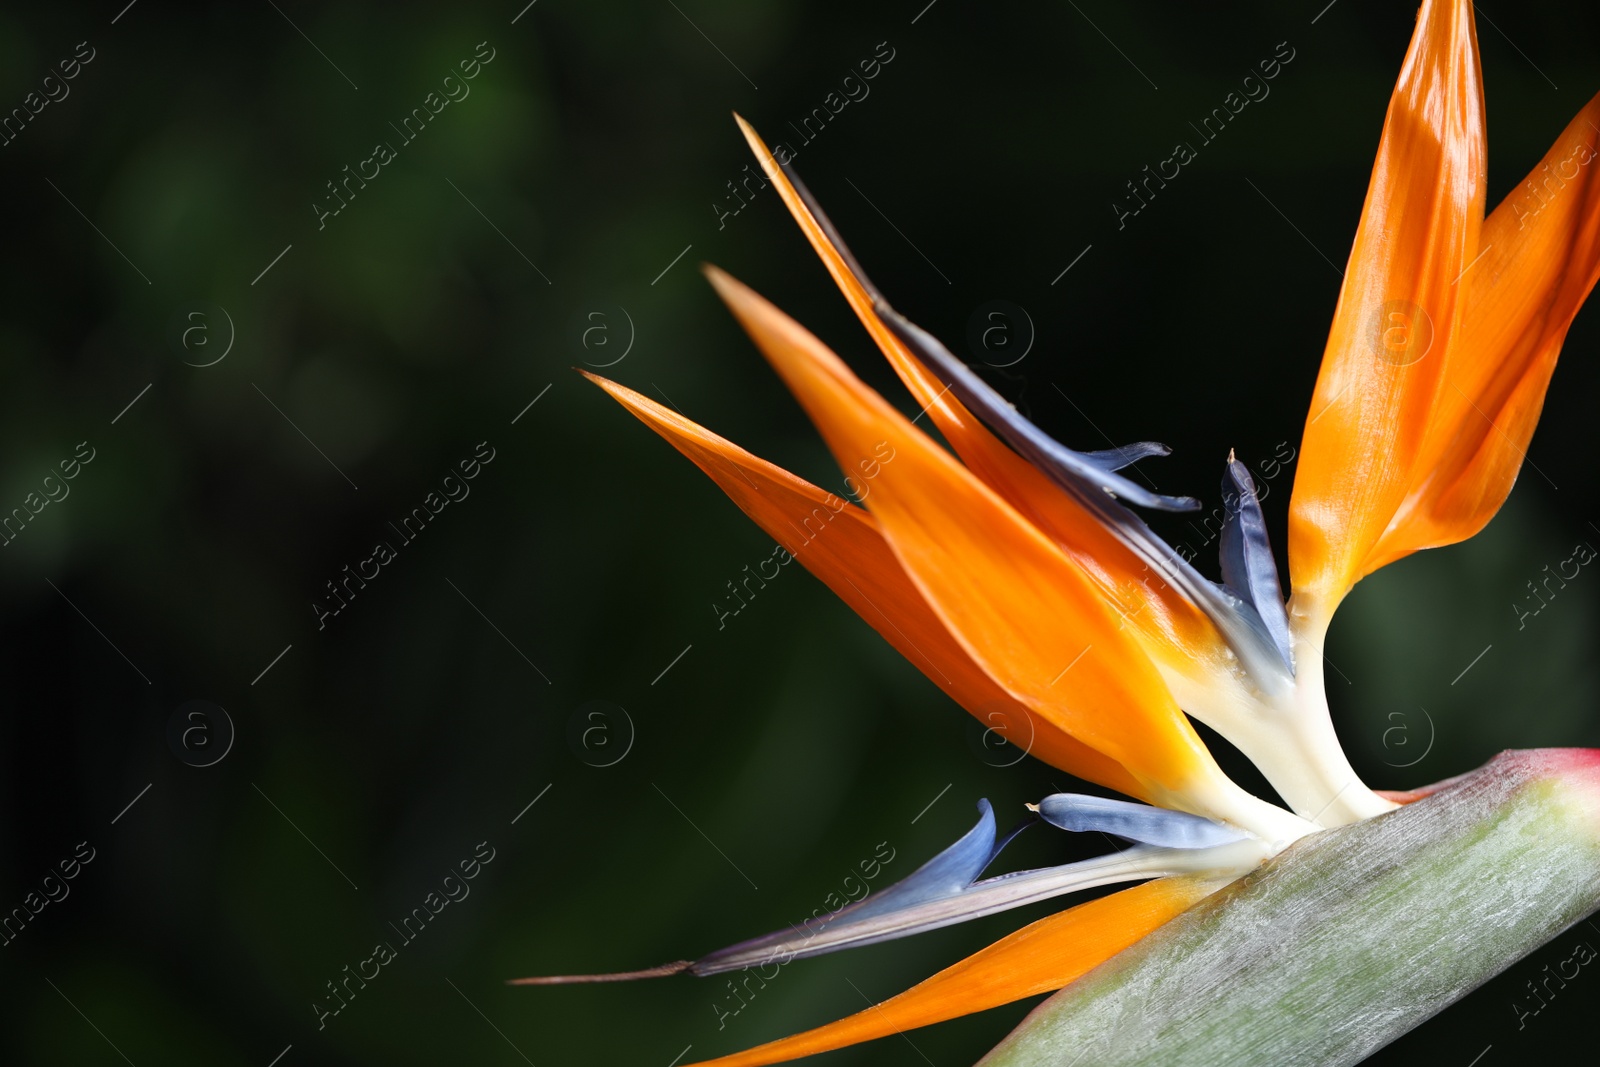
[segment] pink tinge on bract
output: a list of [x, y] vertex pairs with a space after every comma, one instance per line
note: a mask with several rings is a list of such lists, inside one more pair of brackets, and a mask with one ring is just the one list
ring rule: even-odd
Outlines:
[[[1546, 749], [1512, 750], [1501, 753], [1484, 768], [1506, 776], [1529, 781], [1553, 780], [1570, 789], [1580, 801], [1593, 810], [1596, 819], [1600, 822], [1600, 749], [1584, 748], [1550, 748]], [[1474, 771], [1408, 790], [1394, 791], [1378, 791], [1379, 796], [1399, 804], [1410, 804], [1435, 794], [1481, 772]]]

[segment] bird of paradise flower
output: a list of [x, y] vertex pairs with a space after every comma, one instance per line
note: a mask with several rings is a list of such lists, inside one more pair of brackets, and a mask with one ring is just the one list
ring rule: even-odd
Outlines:
[[[1057, 793], [1032, 806], [1032, 818], [1069, 831], [1103, 830], [1134, 845], [1103, 858], [981, 879], [1004, 845], [986, 801], [977, 827], [907, 878], [823, 919], [677, 964], [632, 974], [519, 980], [531, 984], [734, 970], [884, 941], [1099, 885], [1143, 883], [1041, 919], [903, 993], [855, 1016], [709, 1063], [749, 1067], [821, 1052], [1065, 987], [1316, 831], [1369, 821], [1430, 792], [1380, 795], [1361, 783], [1338, 745], [1324, 693], [1321, 647], [1336, 608], [1359, 579], [1417, 550], [1460, 542], [1478, 532], [1505, 501], [1524, 458], [1568, 326], [1600, 274], [1600, 182], [1586, 166], [1600, 140], [1600, 95], [1577, 115], [1529, 179], [1540, 207], [1530, 212], [1520, 190], [1485, 219], [1485, 118], [1472, 6], [1467, 0], [1425, 0], [1391, 103], [1310, 409], [1290, 508], [1288, 552], [1293, 595], [1285, 601], [1250, 472], [1230, 455], [1224, 471], [1220, 583], [1204, 577], [1131, 509], [1191, 510], [1197, 501], [1154, 493], [1118, 472], [1167, 449], [1149, 442], [1101, 452], [1071, 451], [1033, 426], [932, 336], [900, 316], [872, 284], [799, 178], [738, 120], [760, 163], [851, 307], [956, 455], [952, 456], [863, 383], [822, 343], [740, 282], [709, 266], [710, 282], [799, 400], [846, 471], [888, 442], [896, 459], [881, 469], [866, 507], [848, 505], [619, 384], [587, 375], [707, 473], [765, 531], [783, 543], [819, 515], [829, 530], [793, 555], [961, 705], [1010, 737], [1031, 737], [1035, 757], [1140, 802]], [[1208, 725], [1247, 755], [1288, 805], [1280, 808], [1245, 792], [1219, 768], [1184, 713]], [[1500, 779], [1594, 775], [1592, 757], [1564, 752], [1500, 766]]]

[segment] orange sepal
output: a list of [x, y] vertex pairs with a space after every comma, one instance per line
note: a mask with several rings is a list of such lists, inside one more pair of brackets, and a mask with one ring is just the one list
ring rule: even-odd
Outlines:
[[1019, 513], [1053, 540], [1093, 579], [1149, 653], [1170, 668], [1210, 682], [1227, 670], [1228, 653], [1219, 634], [1202, 612], [1139, 559], [1124, 544], [1034, 466], [998, 439], [915, 357], [873, 311], [873, 299], [842, 252], [831, 239], [755, 130], [736, 112], [736, 122], [778, 194], [850, 306], [914, 398], [971, 471]]
[[642, 395], [597, 375], [582, 372], [704, 471], [755, 522], [931, 680], [1002, 739], [1073, 775], [1146, 800], [1146, 791], [1122, 766], [1029, 712], [985, 674], [945, 628], [904, 573], [869, 513], [754, 455]]
[[[839, 464], [848, 472], [881, 459], [866, 503], [902, 568], [949, 631], [983, 670], [1026, 708], [1124, 766], [1163, 804], [1230, 821], [1246, 818], [1251, 802], [1222, 774], [1144, 652], [1121, 627], [1117, 614], [1090, 580], [1051, 541], [861, 381], [819, 340], [747, 287], [712, 267], [707, 276], [819, 428]], [[1246, 805], [1219, 811], [1212, 803]]]
[[1289, 558], [1298, 611], [1326, 618], [1363, 572], [1364, 563], [1409, 491], [1449, 348], [1461, 330], [1457, 278], [1476, 253], [1483, 214], [1485, 151], [1481, 83], [1471, 5], [1467, 0], [1425, 0], [1387, 115], [1372, 176], [1309, 413], [1290, 510]]
[[969, 1014], [1061, 988], [1177, 916], [1223, 883], [1181, 876], [1145, 883], [1040, 919], [891, 999], [834, 1023], [690, 1067], [759, 1067], [831, 1050]]
[[1469, 267], [1461, 284], [1468, 286], [1461, 336], [1452, 346], [1412, 493], [1368, 562], [1368, 572], [1419, 549], [1459, 542], [1477, 533], [1503, 504], [1523, 463], [1567, 329], [1600, 275], [1600, 96], [1596, 97], [1572, 120], [1542, 160], [1486, 221], [1481, 234], [1482, 256]]

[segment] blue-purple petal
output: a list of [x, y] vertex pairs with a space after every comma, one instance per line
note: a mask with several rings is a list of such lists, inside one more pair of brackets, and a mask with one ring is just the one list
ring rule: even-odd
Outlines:
[[1142, 844], [1177, 849], [1207, 848], [1243, 839], [1246, 834], [1230, 826], [1199, 816], [1133, 802], [1071, 793], [1058, 793], [1045, 797], [1037, 806], [1038, 813], [1048, 824], [1073, 832], [1101, 832]]
[[1265, 522], [1250, 470], [1230, 454], [1223, 483], [1225, 519], [1220, 538], [1221, 569], [1224, 587], [1249, 607], [1289, 668], [1293, 669], [1292, 640], [1276, 562], [1273, 555]]

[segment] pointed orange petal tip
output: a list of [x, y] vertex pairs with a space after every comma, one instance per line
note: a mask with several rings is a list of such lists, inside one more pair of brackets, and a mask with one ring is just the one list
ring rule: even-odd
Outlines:
[[738, 507], [781, 545], [784, 552], [818, 578], [909, 661], [998, 737], [1012, 741], [1027, 753], [1079, 777], [1144, 800], [1155, 800], [1148, 789], [1120, 764], [1078, 740], [1050, 720], [1030, 712], [996, 682], [960, 646], [903, 571], [871, 516], [862, 509], [753, 455], [685, 417], [632, 390], [596, 374], [581, 372], [698, 466]]
[[752, 148], [757, 150], [758, 157], [771, 154], [765, 143], [753, 127], [740, 113], [735, 110], [731, 113], [743, 135]]
[[1455, 284], [1477, 251], [1484, 206], [1486, 149], [1480, 72], [1471, 4], [1465, 0], [1425, 0], [1387, 113], [1370, 183], [1308, 416], [1290, 508], [1289, 553], [1293, 587], [1302, 612], [1324, 621], [1362, 574], [1365, 560], [1396, 514], [1412, 484], [1448, 351], [1461, 333], [1461, 286]]

